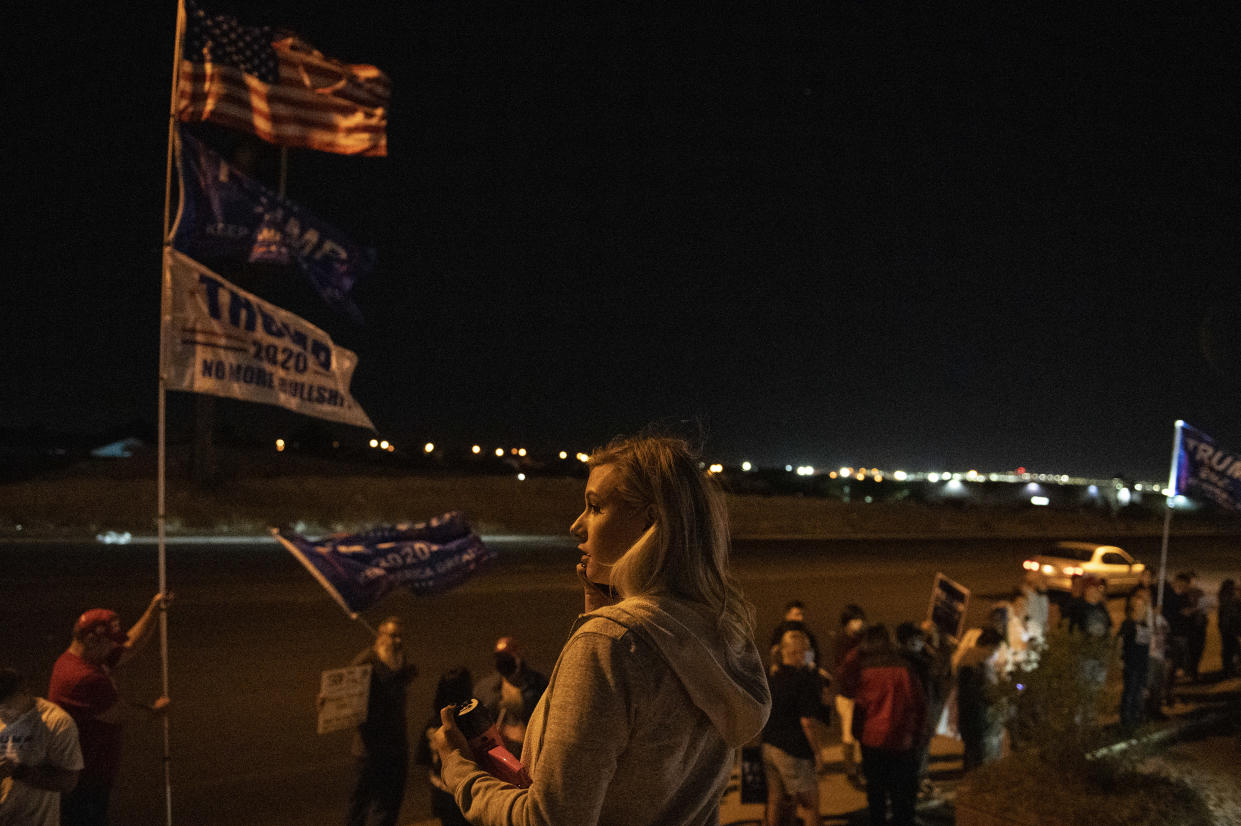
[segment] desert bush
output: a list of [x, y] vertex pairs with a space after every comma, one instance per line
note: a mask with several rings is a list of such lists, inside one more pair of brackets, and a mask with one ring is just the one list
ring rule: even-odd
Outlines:
[[[1182, 781], [1140, 768], [1148, 752], [1137, 738], [1128, 748], [1110, 749], [1117, 737], [1115, 720], [1120, 694], [1120, 663], [1112, 640], [1094, 640], [1060, 629], [1053, 631], [1032, 661], [995, 687], [993, 699], [1005, 718], [1010, 738], [1011, 754], [1000, 761], [981, 767], [967, 777], [959, 795], [964, 807], [1014, 814], [1016, 823], [1056, 824], [1060, 826], [1141, 826], [1145, 824], [1177, 824], [1181, 826], [1206, 826], [1213, 822], [1210, 810], [1199, 793]], [[1100, 685], [1094, 663], [1103, 663], [1108, 676]]]

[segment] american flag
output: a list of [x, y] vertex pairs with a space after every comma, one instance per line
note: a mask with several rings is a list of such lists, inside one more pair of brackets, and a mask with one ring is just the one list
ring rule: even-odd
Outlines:
[[186, 21], [180, 70], [178, 116], [181, 121], [209, 121], [251, 133], [274, 144], [345, 154], [386, 156], [386, 124], [390, 81], [376, 66], [342, 63], [325, 56], [293, 34], [264, 26], [246, 26], [227, 15], [212, 15], [186, 0]]

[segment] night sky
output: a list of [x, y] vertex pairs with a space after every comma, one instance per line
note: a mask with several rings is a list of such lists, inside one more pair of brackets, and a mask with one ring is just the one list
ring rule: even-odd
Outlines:
[[[757, 4], [705, 14], [658, 4], [415, 2], [213, 4], [205, 8], [294, 29], [329, 56], [381, 66], [394, 82], [386, 160], [290, 151], [288, 196], [378, 250], [379, 269], [354, 292], [366, 326], [330, 313], [297, 274], [265, 275], [247, 287], [319, 325], [360, 357], [352, 390], [382, 434], [402, 442], [581, 450], [654, 421], [702, 437], [710, 459], [916, 470], [1008, 469], [1161, 478], [1177, 417], [1241, 451], [1241, 162], [1241, 68], [1238, 15], [1232, 4], [1085, 4], [1065, 16], [980, 2], [894, 11], [856, 3]], [[75, 8], [14, 43], [8, 105], [6, 376], [0, 391], [0, 427], [99, 428], [155, 417], [159, 266], [174, 4], [128, 18], [105, 4]], [[301, 416], [223, 401], [220, 415], [239, 431], [297, 426]], [[171, 426], [187, 426], [188, 400], [174, 393]], [[259, 145], [259, 170], [272, 172], [277, 150]]]

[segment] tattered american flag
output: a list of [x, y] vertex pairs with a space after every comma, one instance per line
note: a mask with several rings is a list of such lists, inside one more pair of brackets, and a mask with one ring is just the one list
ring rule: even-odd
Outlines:
[[251, 133], [274, 144], [306, 148], [342, 154], [386, 156], [386, 109], [390, 95], [390, 80], [372, 65], [347, 64], [328, 58], [292, 34], [264, 26], [244, 26], [231, 16], [209, 14], [188, 0], [180, 70], [178, 116], [181, 121], [209, 121]]

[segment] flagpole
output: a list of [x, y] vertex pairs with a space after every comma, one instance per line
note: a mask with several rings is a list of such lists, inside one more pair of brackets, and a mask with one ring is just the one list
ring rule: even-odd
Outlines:
[[1183, 420], [1178, 419], [1174, 424], [1174, 439], [1170, 467], [1161, 549], [1156, 606], [1157, 611], [1162, 609], [1166, 571], [1167, 553], [1174, 500], [1177, 493], [1178, 466], [1181, 447]]
[[[166, 371], [165, 356], [171, 320], [171, 194], [182, 43], [185, 24], [185, 10], [183, 0], [178, 0], [176, 18], [166, 159], [160, 311], [158, 396], [157, 405], [157, 534], [159, 591], [164, 598], [160, 604], [160, 639], [162, 696], [170, 696], [167, 613], [166, 514], [166, 466], [167, 462], [166, 415]], [[172, 803], [170, 725], [169, 716], [165, 713], [162, 717], [163, 727], [163, 768], [165, 792], [165, 826], [172, 826]]]

